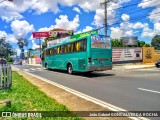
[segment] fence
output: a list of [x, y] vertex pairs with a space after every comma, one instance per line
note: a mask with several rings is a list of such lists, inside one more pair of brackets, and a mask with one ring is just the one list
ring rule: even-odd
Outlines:
[[7, 89], [11, 88], [12, 84], [12, 73], [11, 66], [6, 64], [7, 65], [0, 65], [0, 89]]

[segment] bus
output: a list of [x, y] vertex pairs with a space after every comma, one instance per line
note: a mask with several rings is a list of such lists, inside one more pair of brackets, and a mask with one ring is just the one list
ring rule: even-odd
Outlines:
[[67, 70], [69, 74], [72, 74], [74, 72], [89, 72], [98, 71], [111, 70], [112, 68], [112, 52], [111, 41], [110, 37], [104, 35], [94, 34], [89, 34], [83, 33], [85, 34], [80, 34], [71, 36], [65, 41], [46, 48], [43, 50], [42, 57], [42, 67], [46, 69], [54, 69]]

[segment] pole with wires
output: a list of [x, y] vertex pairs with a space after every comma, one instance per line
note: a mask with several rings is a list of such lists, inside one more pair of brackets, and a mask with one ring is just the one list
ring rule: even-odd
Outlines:
[[102, 6], [104, 6], [104, 34], [107, 35], [107, 26], [108, 28], [107, 23], [107, 11], [108, 3], [112, 1], [113, 0], [106, 0], [102, 3], [99, 4]]
[[110, 0], [106, 0], [102, 3], [100, 3], [101, 7], [103, 4], [104, 8], [104, 34], [107, 35], [107, 5], [109, 1]]

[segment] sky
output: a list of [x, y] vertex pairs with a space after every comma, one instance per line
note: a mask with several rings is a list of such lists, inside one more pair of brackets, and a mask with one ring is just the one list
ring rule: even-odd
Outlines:
[[[74, 30], [74, 33], [78, 33], [88, 31], [94, 29], [100, 29], [103, 34], [104, 30], [104, 6], [99, 4], [104, 2], [104, 0], [13, 0], [13, 3], [6, 0], [0, 0], [0, 38], [6, 38], [6, 42], [9, 42], [17, 52], [19, 56], [20, 50], [17, 45], [17, 40], [20, 38], [26, 38], [29, 42], [28, 48], [34, 49], [39, 47], [37, 44], [38, 40], [32, 38], [32, 32], [39, 31], [48, 31], [54, 28], [61, 28], [69, 30]], [[108, 0], [110, 1], [107, 6], [107, 12], [108, 36], [114, 39], [117, 39], [121, 37], [132, 36], [138, 36], [138, 39], [147, 42], [145, 43], [150, 43], [154, 36], [160, 33], [160, 0]]]

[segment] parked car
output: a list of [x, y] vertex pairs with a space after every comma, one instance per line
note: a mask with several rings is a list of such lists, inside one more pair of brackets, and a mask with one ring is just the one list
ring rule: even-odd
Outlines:
[[22, 65], [22, 60], [15, 60], [13, 63], [13, 65]]
[[160, 60], [159, 60], [155, 63], [156, 67], [160, 67]]

